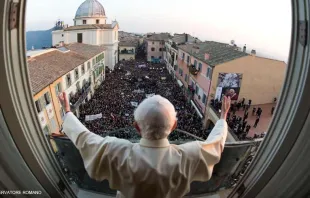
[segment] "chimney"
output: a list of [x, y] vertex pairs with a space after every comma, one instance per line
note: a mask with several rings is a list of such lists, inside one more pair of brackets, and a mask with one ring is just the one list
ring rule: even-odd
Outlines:
[[205, 54], [205, 58], [204, 56], [205, 60], [209, 60], [210, 58], [210, 54], [206, 53]]
[[60, 47], [63, 47], [64, 45], [64, 41], [61, 41], [59, 44]]
[[247, 53], [246, 52], [246, 43], [243, 48], [243, 52]]
[[251, 51], [251, 55], [254, 56], [256, 55], [256, 50], [252, 49]]

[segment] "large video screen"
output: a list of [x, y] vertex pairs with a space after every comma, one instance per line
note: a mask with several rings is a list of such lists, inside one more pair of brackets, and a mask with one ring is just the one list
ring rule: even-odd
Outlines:
[[242, 78], [242, 74], [238, 73], [219, 73], [216, 92], [215, 97], [215, 99], [221, 100], [222, 96], [223, 95], [230, 96], [231, 98], [231, 100], [238, 100], [241, 84]]

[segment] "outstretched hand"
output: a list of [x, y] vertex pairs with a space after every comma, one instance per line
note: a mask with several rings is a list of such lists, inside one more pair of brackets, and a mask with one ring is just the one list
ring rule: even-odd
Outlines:
[[223, 96], [222, 100], [221, 115], [221, 119], [225, 119], [226, 121], [227, 114], [230, 108], [231, 104], [231, 100], [230, 96]]
[[62, 106], [65, 110], [65, 112], [69, 112], [70, 110], [70, 106], [69, 101], [66, 94], [64, 93], [66, 92], [61, 92], [63, 93], [60, 93], [58, 97], [60, 102]]

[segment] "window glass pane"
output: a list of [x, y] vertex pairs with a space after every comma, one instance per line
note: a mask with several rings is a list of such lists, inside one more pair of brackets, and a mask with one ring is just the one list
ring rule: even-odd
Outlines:
[[45, 103], [46, 105], [50, 104], [50, 96], [49, 92], [48, 92], [44, 94]]
[[39, 98], [37, 101], [35, 101], [36, 108], [38, 113], [40, 113], [42, 110], [40, 100]]
[[205, 103], [206, 103], [206, 96], [207, 95], [203, 94], [202, 102]]

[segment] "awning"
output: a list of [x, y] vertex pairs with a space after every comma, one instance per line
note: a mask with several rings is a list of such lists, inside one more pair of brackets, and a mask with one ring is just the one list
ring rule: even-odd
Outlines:
[[200, 118], [204, 118], [203, 117], [196, 105], [193, 101], [194, 100], [191, 100], [191, 104], [195, 109], [197, 113]]
[[179, 80], [177, 80], [178, 85], [181, 87], [183, 86], [183, 83]]

